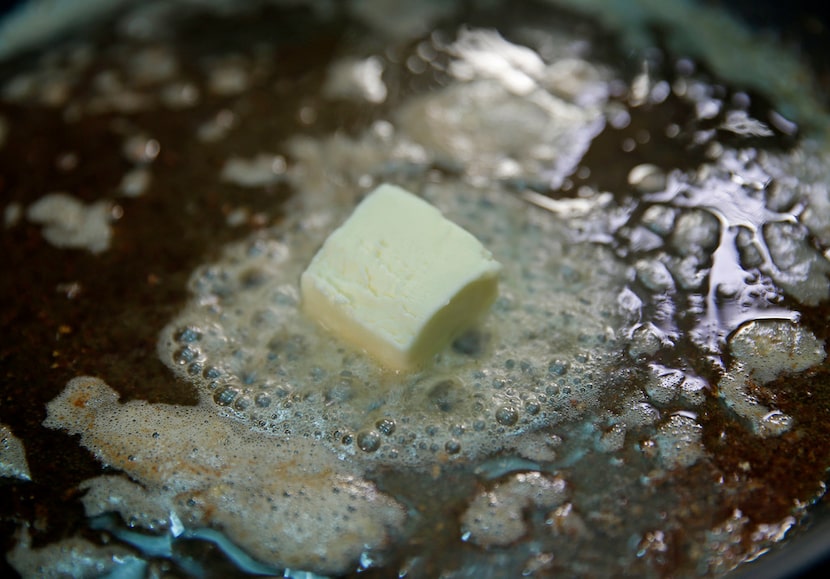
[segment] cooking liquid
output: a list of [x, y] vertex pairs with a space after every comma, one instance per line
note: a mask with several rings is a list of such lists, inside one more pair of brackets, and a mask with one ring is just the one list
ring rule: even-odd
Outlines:
[[[224, 576], [246, 572], [434, 576], [722, 574], [781, 540], [821, 495], [828, 460], [825, 350], [830, 236], [823, 118], [805, 115], [798, 127], [776, 111], [776, 99], [803, 112], [775, 90], [759, 95], [699, 69], [688, 56], [645, 49], [625, 58], [591, 19], [533, 1], [466, 13], [452, 3], [424, 3], [384, 21], [383, 12], [356, 1], [342, 12], [326, 4], [230, 10], [136, 6], [111, 17], [110, 27], [4, 63], [2, 168], [10, 277], [1, 282], [10, 326], [23, 328], [24, 338], [4, 337], [4, 423], [24, 442], [33, 482], [10, 482], [4, 509], [9, 563], [25, 576], [66, 565], [97, 565], [98, 574], [161, 571], [177, 576]], [[415, 375], [390, 375], [328, 336], [298, 311], [297, 280], [318, 246], [366, 192], [385, 180], [418, 192], [479, 238], [505, 267], [501, 297], [484, 323]]]

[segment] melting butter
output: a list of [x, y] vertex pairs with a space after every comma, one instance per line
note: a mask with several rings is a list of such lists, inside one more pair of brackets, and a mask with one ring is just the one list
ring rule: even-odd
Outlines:
[[313, 318], [343, 340], [361, 349], [390, 369], [404, 370], [423, 365], [477, 320], [494, 302], [498, 293], [498, 276], [501, 266], [473, 235], [444, 217], [438, 209], [401, 188], [386, 184], [379, 187], [363, 200], [344, 224], [330, 235], [301, 277], [302, 308]]

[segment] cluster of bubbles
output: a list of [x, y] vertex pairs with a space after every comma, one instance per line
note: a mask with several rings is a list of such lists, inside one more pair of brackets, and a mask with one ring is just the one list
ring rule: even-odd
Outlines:
[[435, 460], [436, 455], [473, 457], [511, 447], [511, 440], [525, 431], [571, 419], [596, 407], [607, 394], [605, 382], [620, 358], [621, 345], [611, 328], [616, 325], [617, 311], [607, 306], [624, 281], [624, 269], [615, 265], [606, 248], [585, 245], [569, 246], [561, 225], [540, 210], [497, 190], [473, 190], [438, 184], [423, 193], [455, 221], [477, 235], [506, 266], [499, 299], [484, 324], [462, 336], [426, 370], [406, 375], [386, 373], [360, 352], [337, 341], [300, 311], [296, 281], [332, 224], [344, 215], [344, 207], [335, 214], [291, 217], [272, 230], [228, 248], [218, 262], [197, 269], [189, 282], [193, 295], [186, 309], [163, 330], [158, 346], [161, 357], [178, 375], [194, 383], [222, 412], [247, 420], [253, 428], [288, 436], [314, 437], [327, 442], [338, 452], [369, 460], [421, 464]]

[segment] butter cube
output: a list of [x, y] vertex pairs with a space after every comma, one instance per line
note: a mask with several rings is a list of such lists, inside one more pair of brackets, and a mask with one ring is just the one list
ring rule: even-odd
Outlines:
[[383, 184], [367, 196], [344, 223], [329, 236], [301, 277], [302, 306], [305, 312], [341, 339], [362, 350], [390, 369], [407, 370], [424, 364], [479, 318], [492, 304], [497, 296], [500, 265], [473, 235], [445, 218], [438, 209], [416, 196], [396, 186]]

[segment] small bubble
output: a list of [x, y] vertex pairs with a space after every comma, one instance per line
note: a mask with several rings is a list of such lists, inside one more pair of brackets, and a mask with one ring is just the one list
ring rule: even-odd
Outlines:
[[154, 439], [158, 439], [160, 436], [160, 434], [158, 432], [154, 432], [153, 431], [152, 436]]
[[449, 454], [457, 454], [461, 449], [461, 445], [458, 441], [450, 439], [445, 444], [445, 451]]
[[347, 445], [351, 445], [353, 441], [353, 436], [349, 434], [347, 434], [343, 436], [341, 440], [342, 444]]
[[384, 418], [376, 422], [376, 427], [383, 435], [389, 436], [394, 433], [396, 428], [396, 424], [394, 420], [388, 418]]
[[199, 362], [193, 362], [188, 366], [187, 371], [189, 375], [194, 376], [199, 374], [202, 370], [202, 364]]
[[437, 382], [429, 391], [428, 396], [431, 402], [442, 412], [450, 412], [456, 408], [463, 400], [463, 396], [460, 385], [454, 380], [447, 379]]
[[465, 430], [464, 426], [460, 424], [456, 424], [451, 427], [450, 431], [453, 436], [461, 436], [464, 434]]
[[540, 411], [540, 406], [538, 403], [532, 402], [528, 402], [530, 403], [527, 403], [525, 408], [529, 415], [537, 415]]
[[204, 369], [203, 377], [210, 380], [215, 380], [221, 376], [221, 371], [217, 368], [213, 366], [209, 366]]
[[516, 364], [515, 360], [511, 359], [507, 359], [504, 365], [506, 369], [510, 370], [514, 368]]
[[507, 426], [511, 426], [517, 423], [518, 419], [518, 412], [514, 408], [507, 406], [503, 406], [496, 410], [495, 416], [498, 423]]
[[234, 408], [240, 411], [244, 411], [249, 408], [252, 402], [250, 398], [246, 396], [242, 396], [237, 399], [234, 404]]
[[214, 395], [214, 401], [221, 406], [227, 406], [231, 404], [239, 393], [238, 389], [227, 387], [217, 391]]
[[198, 350], [189, 346], [185, 346], [185, 347], [178, 350], [174, 353], [173, 357], [175, 362], [181, 365], [188, 364], [192, 362], [197, 358], [199, 354]]
[[253, 289], [265, 283], [268, 279], [266, 272], [259, 268], [255, 267], [251, 267], [241, 272], [238, 278], [242, 289]]
[[184, 327], [177, 330], [174, 336], [175, 340], [181, 343], [189, 344], [200, 340], [202, 336], [200, 331], [198, 329], [191, 327]]
[[380, 447], [381, 441], [380, 435], [375, 431], [360, 431], [357, 436], [357, 444], [359, 448], [365, 452], [374, 452]]
[[268, 407], [271, 403], [271, 398], [269, 394], [265, 393], [260, 393], [255, 397], [254, 402], [257, 407], [264, 408]]
[[485, 430], [486, 426], [485, 422], [481, 420], [478, 420], [474, 422], [473, 426], [474, 430], [479, 432]]
[[557, 376], [561, 376], [567, 373], [568, 369], [568, 363], [563, 360], [555, 360], [550, 363], [548, 369], [549, 374]]

